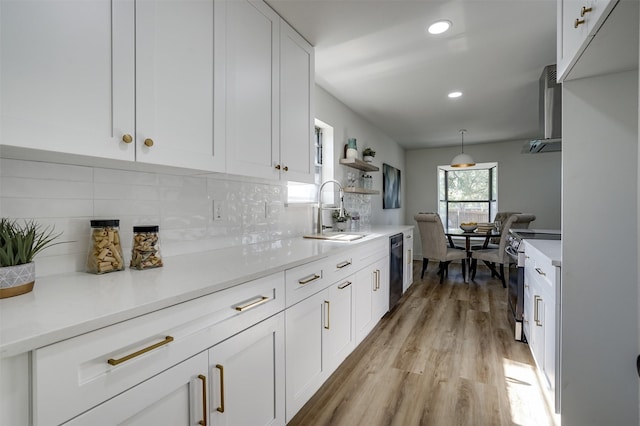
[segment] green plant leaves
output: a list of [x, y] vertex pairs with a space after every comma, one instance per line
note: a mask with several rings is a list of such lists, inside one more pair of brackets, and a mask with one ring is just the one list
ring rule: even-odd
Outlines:
[[54, 234], [54, 228], [44, 228], [32, 220], [26, 221], [21, 225], [17, 221], [6, 218], [0, 219], [0, 267], [13, 266], [32, 262], [35, 255], [44, 249], [63, 242], [52, 242], [62, 234], [60, 233]]

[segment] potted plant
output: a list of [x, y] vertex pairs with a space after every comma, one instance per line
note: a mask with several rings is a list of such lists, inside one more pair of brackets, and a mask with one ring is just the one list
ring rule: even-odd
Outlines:
[[363, 150], [363, 160], [366, 162], [372, 162], [376, 154], [376, 151], [369, 147], [368, 147]]
[[339, 210], [335, 210], [332, 212], [332, 216], [334, 224], [335, 230], [342, 232], [346, 230], [346, 226], [348, 221], [351, 217], [349, 213], [345, 210], [343, 210], [344, 214], [343, 217], [340, 217], [339, 212]]
[[19, 295], [32, 291], [35, 281], [35, 264], [33, 260], [36, 254], [47, 248], [58, 243], [52, 242], [62, 234], [53, 234], [53, 228], [45, 228], [33, 221], [26, 221], [21, 225], [17, 221], [2, 217], [0, 221], [0, 299]]

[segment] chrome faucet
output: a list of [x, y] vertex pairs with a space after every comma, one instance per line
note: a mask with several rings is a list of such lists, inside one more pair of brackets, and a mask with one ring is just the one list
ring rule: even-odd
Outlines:
[[[339, 210], [339, 218], [345, 218], [343, 201], [344, 195], [344, 191], [342, 185], [336, 180], [328, 180], [322, 183], [318, 191], [318, 208], [317, 225], [316, 232], [319, 234], [323, 234], [324, 229], [332, 227], [323, 225], [322, 220], [322, 210]], [[322, 205], [322, 191], [324, 187], [327, 183], [335, 183], [339, 188], [339, 207], [325, 208]]]

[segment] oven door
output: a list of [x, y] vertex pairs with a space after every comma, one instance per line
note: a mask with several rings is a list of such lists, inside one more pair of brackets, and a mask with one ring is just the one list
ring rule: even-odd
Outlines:
[[514, 251], [511, 247], [507, 247], [506, 251], [509, 257], [509, 269], [508, 274], [509, 278], [508, 287], [508, 313], [509, 321], [514, 331], [514, 336], [517, 341], [526, 341], [523, 331], [522, 326], [524, 307], [524, 266], [519, 266], [519, 253]]

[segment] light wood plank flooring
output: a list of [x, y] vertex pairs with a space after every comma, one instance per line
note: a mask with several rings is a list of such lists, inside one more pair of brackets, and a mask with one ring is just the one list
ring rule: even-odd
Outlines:
[[463, 283], [459, 264], [451, 264], [448, 277], [441, 285], [436, 274], [437, 265], [430, 265], [424, 279], [420, 279], [421, 261], [414, 263], [414, 283], [391, 313], [386, 315], [372, 332], [290, 422], [290, 426], [305, 425], [475, 425], [553, 425], [553, 417], [541, 390], [539, 379], [528, 346], [514, 340], [507, 318], [506, 290], [497, 279], [491, 279], [488, 269], [479, 268], [475, 281], [468, 284]]

